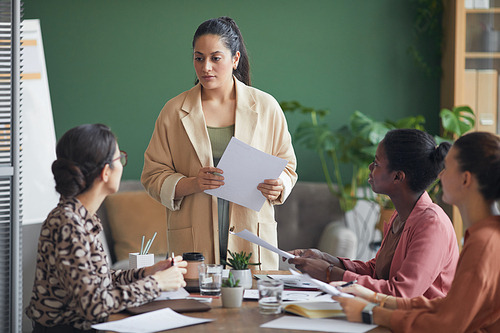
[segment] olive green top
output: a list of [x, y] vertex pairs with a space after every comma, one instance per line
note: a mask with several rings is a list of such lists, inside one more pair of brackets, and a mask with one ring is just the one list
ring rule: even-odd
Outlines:
[[235, 124], [229, 126], [223, 127], [213, 127], [207, 126], [209, 136], [212, 150], [212, 154], [214, 158], [221, 159], [222, 155], [234, 134]]
[[[234, 124], [226, 127], [207, 127], [211, 145], [214, 164], [216, 167], [231, 139], [234, 135]], [[219, 236], [219, 248], [221, 260], [226, 260], [227, 256], [228, 228], [229, 230], [229, 202], [224, 199], [218, 198], [218, 214]]]

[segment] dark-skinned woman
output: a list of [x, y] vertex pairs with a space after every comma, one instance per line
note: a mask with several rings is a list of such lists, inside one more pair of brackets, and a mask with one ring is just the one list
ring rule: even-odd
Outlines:
[[413, 297], [423, 295], [430, 299], [445, 296], [451, 285], [458, 259], [458, 246], [453, 226], [445, 212], [431, 200], [426, 190], [437, 177], [443, 166], [444, 159], [450, 147], [449, 143], [436, 144], [432, 136], [419, 130], [405, 129], [397, 129], [388, 132], [378, 146], [375, 158], [370, 167], [369, 183], [375, 193], [388, 195], [394, 204], [396, 211], [384, 226], [384, 238], [375, 258], [367, 262], [338, 258], [314, 249], [292, 251], [298, 258], [288, 260], [302, 271], [316, 278], [327, 282], [357, 280], [359, 284], [379, 293], [404, 297]]

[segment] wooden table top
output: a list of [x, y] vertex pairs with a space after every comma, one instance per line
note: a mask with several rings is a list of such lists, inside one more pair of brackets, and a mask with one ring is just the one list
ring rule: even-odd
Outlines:
[[[261, 328], [260, 325], [285, 315], [286, 314], [268, 315], [261, 315], [259, 311], [258, 302], [251, 300], [244, 300], [241, 308], [222, 308], [221, 298], [213, 298], [212, 303], [206, 303], [211, 305], [212, 309], [205, 312], [200, 312], [182, 313], [183, 315], [192, 317], [212, 319], [217, 319], [211, 322], [165, 331], [162, 332], [225, 332], [245, 333], [256, 332], [262, 332], [277, 333], [281, 332], [302, 333], [306, 331], [300, 330], [287, 330], [281, 329]], [[110, 321], [126, 318], [130, 314], [123, 313], [114, 314], [110, 316]], [[286, 272], [280, 271], [254, 271], [251, 273], [260, 274], [286, 274]], [[368, 332], [373, 333], [386, 333], [391, 332], [385, 328], [378, 327]], [[256, 288], [255, 279], [253, 288]]]

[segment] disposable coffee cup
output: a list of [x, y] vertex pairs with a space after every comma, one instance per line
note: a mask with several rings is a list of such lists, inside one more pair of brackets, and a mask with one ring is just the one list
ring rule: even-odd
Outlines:
[[198, 266], [204, 263], [204, 257], [202, 253], [196, 252], [187, 252], [182, 255], [184, 261], [186, 261], [188, 265], [186, 268], [188, 270], [184, 276], [185, 282], [186, 280], [186, 285], [185, 289], [189, 292], [199, 292], [199, 275]]

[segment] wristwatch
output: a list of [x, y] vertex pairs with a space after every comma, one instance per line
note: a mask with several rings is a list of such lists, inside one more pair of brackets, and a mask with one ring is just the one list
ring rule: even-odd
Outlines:
[[373, 308], [377, 306], [378, 306], [378, 304], [372, 303], [368, 303], [361, 312], [362, 318], [363, 323], [369, 324], [373, 324]]

